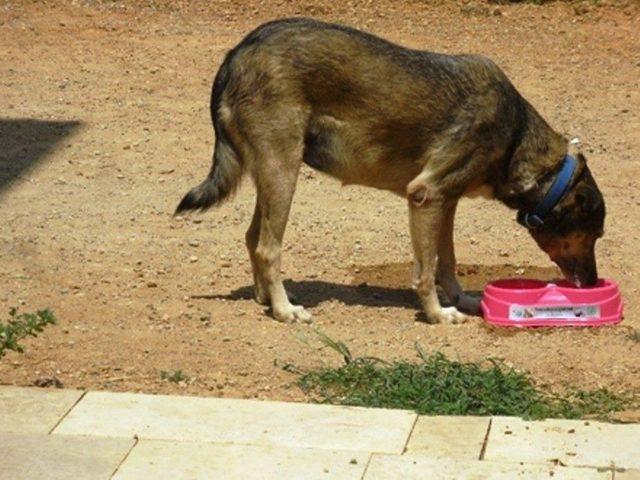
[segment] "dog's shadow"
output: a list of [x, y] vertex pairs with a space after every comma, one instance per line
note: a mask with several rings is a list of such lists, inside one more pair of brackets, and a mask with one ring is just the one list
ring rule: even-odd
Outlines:
[[[317, 280], [304, 280], [296, 282], [286, 280], [284, 284], [288, 294], [296, 301], [306, 307], [314, 307], [331, 300], [336, 300], [346, 305], [354, 305], [378, 307], [394, 307], [419, 308], [419, 302], [414, 292], [410, 289], [381, 287], [364, 283], [356, 285], [346, 285]], [[235, 289], [228, 294], [194, 295], [190, 298], [203, 299], [247, 300], [254, 298], [254, 289], [253, 284]]]
[[[315, 307], [325, 302], [335, 300], [349, 306], [392, 307], [418, 310], [417, 319], [422, 320], [420, 303], [416, 293], [409, 286], [411, 278], [412, 264], [408, 263], [389, 264], [354, 267], [352, 271], [353, 277], [351, 284], [342, 284], [319, 280], [304, 280], [295, 282], [288, 280], [284, 282], [287, 292], [299, 303], [306, 307]], [[552, 267], [518, 266], [510, 264], [502, 265], [458, 265], [457, 270], [460, 282], [468, 294], [479, 297], [484, 287], [488, 282], [502, 278], [518, 276], [545, 279], [550, 279], [558, 276], [558, 270]], [[247, 300], [255, 298], [253, 284], [235, 289], [227, 294], [194, 295], [190, 298], [203, 299]], [[449, 305], [446, 297], [440, 292], [441, 303]], [[407, 287], [397, 287], [404, 284]]]

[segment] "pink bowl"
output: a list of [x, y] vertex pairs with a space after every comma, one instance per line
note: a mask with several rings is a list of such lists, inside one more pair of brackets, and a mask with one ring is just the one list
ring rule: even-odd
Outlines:
[[506, 279], [492, 282], [485, 288], [481, 306], [485, 320], [494, 325], [523, 327], [558, 326], [595, 326], [618, 323], [622, 320], [623, 304], [618, 285], [612, 280], [600, 279], [595, 287], [579, 288], [568, 282], [562, 281], [551, 283], [530, 279]]

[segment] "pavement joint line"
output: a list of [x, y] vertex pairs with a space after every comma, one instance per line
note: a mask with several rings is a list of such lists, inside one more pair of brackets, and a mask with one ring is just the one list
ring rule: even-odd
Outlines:
[[[367, 454], [371, 455], [376, 454], [381, 455], [400, 456], [403, 454], [394, 453], [383, 451], [340, 449], [326, 447], [281, 445], [271, 445], [241, 441], [227, 441], [205, 440], [160, 438], [140, 436], [137, 432], [132, 437], [137, 443], [141, 441], [146, 442], [174, 444], [211, 445], [226, 447], [238, 446], [243, 447], [252, 447], [265, 448], [278, 446], [284, 448], [292, 448], [303, 451], [336, 452], [343, 452], [355, 454]], [[71, 434], [71, 436], [81, 436], [91, 438], [131, 438], [129, 437], [115, 437], [107, 435], [93, 434], [88, 435], [84, 434]]]
[[365, 480], [367, 475], [368, 469], [372, 460], [374, 453], [370, 452], [369, 453], [367, 461], [367, 462], [363, 470], [362, 477], [361, 475], [360, 480]]
[[404, 446], [402, 450], [401, 455], [402, 455], [406, 453], [408, 449], [408, 445], [411, 439], [416, 426], [418, 421], [420, 417], [421, 416], [417, 414], [416, 413], [415, 418], [408, 435]]
[[48, 435], [52, 435], [54, 431], [60, 424], [76, 406], [84, 397], [88, 392], [88, 390], [84, 390], [82, 393], [70, 408], [65, 412], [51, 429], [48, 433]]
[[491, 431], [492, 427], [493, 417], [489, 417], [489, 420], [486, 433], [484, 439], [479, 456], [478, 460], [482, 461], [484, 458], [488, 444]]
[[122, 459], [118, 464], [113, 472], [109, 478], [109, 479], [113, 479], [113, 478], [124, 463], [127, 460], [131, 453], [133, 449], [137, 446], [139, 442], [139, 438], [138, 435], [134, 435], [133, 439], [134, 439], [133, 445], [131, 447], [126, 453]]
[[601, 470], [602, 469], [595, 467], [600, 471], [611, 471], [612, 475], [611, 480], [615, 480], [616, 477], [618, 473], [624, 473], [624, 472], [629, 469], [617, 467], [616, 468], [615, 463], [612, 463], [611, 466]]

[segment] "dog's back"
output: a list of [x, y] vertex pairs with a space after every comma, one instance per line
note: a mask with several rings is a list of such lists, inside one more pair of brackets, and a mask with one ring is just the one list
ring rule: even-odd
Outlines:
[[[472, 55], [453, 56], [408, 49], [356, 29], [307, 19], [286, 19], [264, 24], [252, 32], [227, 55], [216, 77], [212, 94], [211, 112], [216, 132], [216, 160], [210, 176], [220, 186], [215, 192], [208, 181], [186, 196], [178, 209], [205, 208], [225, 198], [233, 190], [242, 171], [249, 168], [259, 144], [274, 143], [273, 132], [287, 131], [285, 143], [301, 141], [304, 146], [302, 157], [304, 162], [347, 183], [358, 183], [403, 194], [408, 182], [418, 174], [429, 159], [428, 149], [446, 151], [448, 156], [432, 159], [444, 163], [457, 160], [451, 156], [465, 157], [463, 150], [455, 153], [451, 146], [470, 129], [477, 131], [477, 140], [499, 152], [507, 151], [524, 102], [500, 69], [490, 59]], [[282, 150], [290, 151], [291, 145], [280, 145]]]

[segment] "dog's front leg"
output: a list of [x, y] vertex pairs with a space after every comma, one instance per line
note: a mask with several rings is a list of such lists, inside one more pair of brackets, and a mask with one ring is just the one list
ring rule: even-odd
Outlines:
[[414, 279], [416, 289], [429, 322], [434, 323], [460, 323], [466, 320], [466, 316], [453, 307], [443, 308], [440, 304], [435, 287], [436, 265], [439, 243], [439, 239], [443, 221], [445, 217], [445, 201], [440, 198], [434, 198], [427, 202], [415, 202], [410, 194], [409, 199], [410, 227], [411, 235], [416, 260], [420, 266], [418, 278]]
[[437, 279], [439, 284], [447, 295], [452, 304], [462, 312], [473, 315], [478, 315], [480, 312], [480, 299], [464, 293], [456, 277], [455, 267], [456, 263], [453, 234], [454, 226], [454, 219], [458, 201], [456, 200], [447, 201], [443, 206], [443, 219], [441, 225], [439, 238], [437, 268]]

